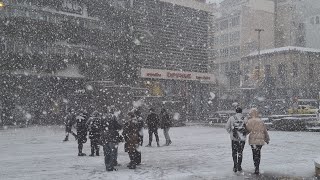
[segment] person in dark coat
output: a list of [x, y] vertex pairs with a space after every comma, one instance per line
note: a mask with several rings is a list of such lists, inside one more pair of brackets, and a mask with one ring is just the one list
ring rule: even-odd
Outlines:
[[124, 126], [123, 133], [122, 132], [125, 142], [125, 152], [128, 152], [130, 160], [130, 162], [128, 165], [129, 169], [135, 169], [137, 164], [139, 163], [135, 160], [137, 160], [139, 143], [139, 125], [137, 120], [133, 112], [129, 112], [128, 115], [128, 120], [125, 124]]
[[90, 140], [91, 152], [90, 156], [95, 156], [93, 155], [99, 156], [99, 144], [101, 129], [101, 119], [98, 112], [96, 111], [94, 111], [89, 119], [87, 123], [87, 125], [89, 129], [89, 136]]
[[[143, 133], [144, 123], [141, 113], [142, 112], [138, 109], [137, 108], [134, 112], [135, 115], [137, 119], [139, 132], [139, 140], [141, 147], [143, 144], [143, 136], [144, 138]], [[136, 161], [137, 165], [140, 165], [141, 163], [141, 152], [137, 151]]]
[[162, 130], [163, 128], [164, 135], [166, 140], [166, 144], [164, 145], [169, 146], [172, 142], [169, 135], [170, 126], [171, 127], [173, 123], [172, 120], [166, 110], [166, 109], [163, 108], [161, 111], [160, 116], [161, 121], [160, 125]]
[[75, 121], [75, 114], [73, 108], [72, 111], [71, 109], [65, 118], [65, 124], [66, 130], [65, 128], [66, 135], [65, 139], [62, 141], [66, 141], [70, 140], [68, 139], [70, 132], [75, 138], [76, 139], [77, 139], [76, 134], [72, 131], [72, 127]]
[[148, 127], [149, 140], [149, 144], [145, 147], [151, 147], [153, 135], [154, 133], [156, 140], [158, 148], [159, 146], [160, 148], [159, 139], [158, 133], [159, 121], [159, 116], [156, 114], [154, 109], [152, 107], [150, 110], [150, 114], [147, 116], [146, 123]]
[[84, 111], [83, 111], [77, 116], [76, 117], [76, 126], [77, 130], [78, 148], [78, 156], [86, 156], [86, 154], [82, 152], [83, 146], [83, 144], [87, 142], [87, 126], [86, 124], [88, 117], [87, 113]]
[[105, 161], [106, 170], [109, 171], [113, 171], [118, 170], [113, 167], [117, 164], [117, 153], [118, 143], [123, 140], [120, 139], [122, 139], [118, 131], [122, 129], [121, 125], [118, 122], [116, 118], [113, 114], [109, 113], [102, 119], [102, 120], [101, 143], [104, 151]]

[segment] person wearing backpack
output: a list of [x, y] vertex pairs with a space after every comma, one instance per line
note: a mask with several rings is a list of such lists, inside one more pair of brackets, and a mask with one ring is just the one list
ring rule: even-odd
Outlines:
[[247, 134], [245, 124], [246, 126], [247, 119], [242, 113], [242, 109], [239, 107], [236, 108], [236, 113], [235, 115], [230, 117], [227, 122], [226, 127], [227, 132], [230, 134], [231, 143], [232, 147], [232, 154], [234, 165], [233, 170], [234, 172], [241, 171], [242, 171], [241, 163], [242, 163], [243, 150], [245, 145], [246, 139]]

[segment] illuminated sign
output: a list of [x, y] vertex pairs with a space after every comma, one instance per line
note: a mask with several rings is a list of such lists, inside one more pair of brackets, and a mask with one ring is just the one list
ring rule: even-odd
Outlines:
[[141, 68], [141, 77], [144, 78], [164, 79], [184, 80], [199, 81], [209, 83], [215, 83], [215, 78], [213, 74], [205, 73], [192, 72], [176, 71], [167, 70], [155, 69], [151, 69]]

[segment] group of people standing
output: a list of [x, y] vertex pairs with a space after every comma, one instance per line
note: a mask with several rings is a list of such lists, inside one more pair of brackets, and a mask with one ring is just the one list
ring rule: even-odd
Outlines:
[[243, 150], [247, 139], [247, 135], [249, 135], [249, 144], [252, 150], [253, 158], [255, 169], [254, 174], [260, 174], [259, 170], [261, 155], [261, 151], [262, 147], [265, 143], [269, 144], [270, 140], [267, 129], [263, 122], [259, 116], [259, 112], [256, 108], [252, 108], [249, 113], [248, 117], [242, 114], [242, 108], [238, 107], [235, 115], [230, 117], [226, 125], [226, 130], [230, 135], [232, 150], [232, 155], [234, 164], [233, 168], [233, 172], [242, 171], [242, 166], [241, 168], [243, 154]]
[[[79, 114], [76, 114], [72, 109], [65, 118], [66, 130], [66, 136], [64, 141], [68, 141], [69, 137], [69, 134], [72, 134], [78, 142], [78, 156], [86, 156], [86, 154], [82, 152], [83, 148], [83, 144], [87, 142], [87, 134], [89, 133], [91, 152], [90, 156], [99, 156], [99, 146], [102, 145], [104, 154], [106, 170], [109, 171], [114, 171], [116, 166], [118, 165], [117, 159], [118, 153], [118, 143], [125, 142], [124, 146], [125, 152], [128, 153], [130, 161], [127, 167], [131, 169], [135, 169], [137, 165], [141, 165], [141, 152], [137, 149], [143, 145], [143, 131], [145, 124], [140, 110], [136, 109], [129, 112], [124, 123], [119, 122], [119, 121], [115, 115], [114, 109], [110, 109], [107, 113], [99, 113], [98, 111], [94, 111], [90, 116], [85, 110], [81, 110]], [[146, 119], [146, 123], [149, 134], [149, 142], [147, 146], [149, 148], [152, 144], [153, 133], [156, 138], [157, 146], [160, 146], [159, 142], [158, 131], [159, 127], [163, 129], [166, 140], [166, 146], [170, 145], [172, 143], [169, 135], [169, 130], [173, 123], [166, 109], [162, 109], [160, 115], [156, 114], [154, 109], [152, 107], [149, 114]], [[77, 133], [72, 132], [72, 128], [75, 124]], [[119, 130], [123, 130], [121, 134]]]

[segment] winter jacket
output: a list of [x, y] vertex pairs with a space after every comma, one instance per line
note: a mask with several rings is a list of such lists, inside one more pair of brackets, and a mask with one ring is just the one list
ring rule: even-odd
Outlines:
[[243, 115], [240, 112], [229, 118], [225, 127], [227, 131], [230, 135], [230, 139], [234, 141], [246, 141], [247, 132], [243, 132], [240, 130], [246, 131], [245, 127], [247, 120], [247, 118]]
[[101, 119], [98, 117], [90, 117], [87, 123], [87, 124], [89, 131], [89, 138], [92, 139], [98, 139], [100, 138], [101, 128]]
[[69, 114], [63, 119], [65, 119], [65, 123], [64, 121], [66, 128], [66, 132], [71, 132], [72, 126], [75, 122], [76, 118], [75, 115], [70, 113], [71, 114]]
[[87, 120], [87, 116], [85, 114], [81, 113], [80, 115], [76, 116], [76, 122], [77, 132], [77, 136], [78, 140], [80, 140], [84, 143], [85, 143], [87, 139], [86, 140], [87, 132], [87, 126], [86, 124]]
[[161, 113], [160, 116], [161, 121], [160, 125], [161, 129], [163, 129], [171, 127], [173, 122], [168, 113]]
[[107, 142], [117, 143], [122, 142], [121, 137], [118, 131], [122, 129], [121, 125], [118, 122], [115, 116], [108, 114], [106, 118], [102, 119], [101, 137], [101, 143], [104, 144], [109, 143]]
[[134, 152], [139, 145], [140, 141], [139, 134], [139, 124], [136, 118], [132, 118], [132, 119], [125, 123], [122, 134], [124, 138], [125, 142], [125, 152]]
[[267, 129], [265, 125], [261, 119], [259, 118], [253, 118], [249, 119], [246, 125], [246, 128], [249, 134], [249, 144], [252, 145], [264, 145], [266, 141], [268, 144], [270, 140], [269, 135], [267, 131]]
[[159, 123], [159, 117], [156, 113], [152, 113], [148, 115], [147, 118], [146, 123], [149, 129], [158, 129], [160, 121]]

